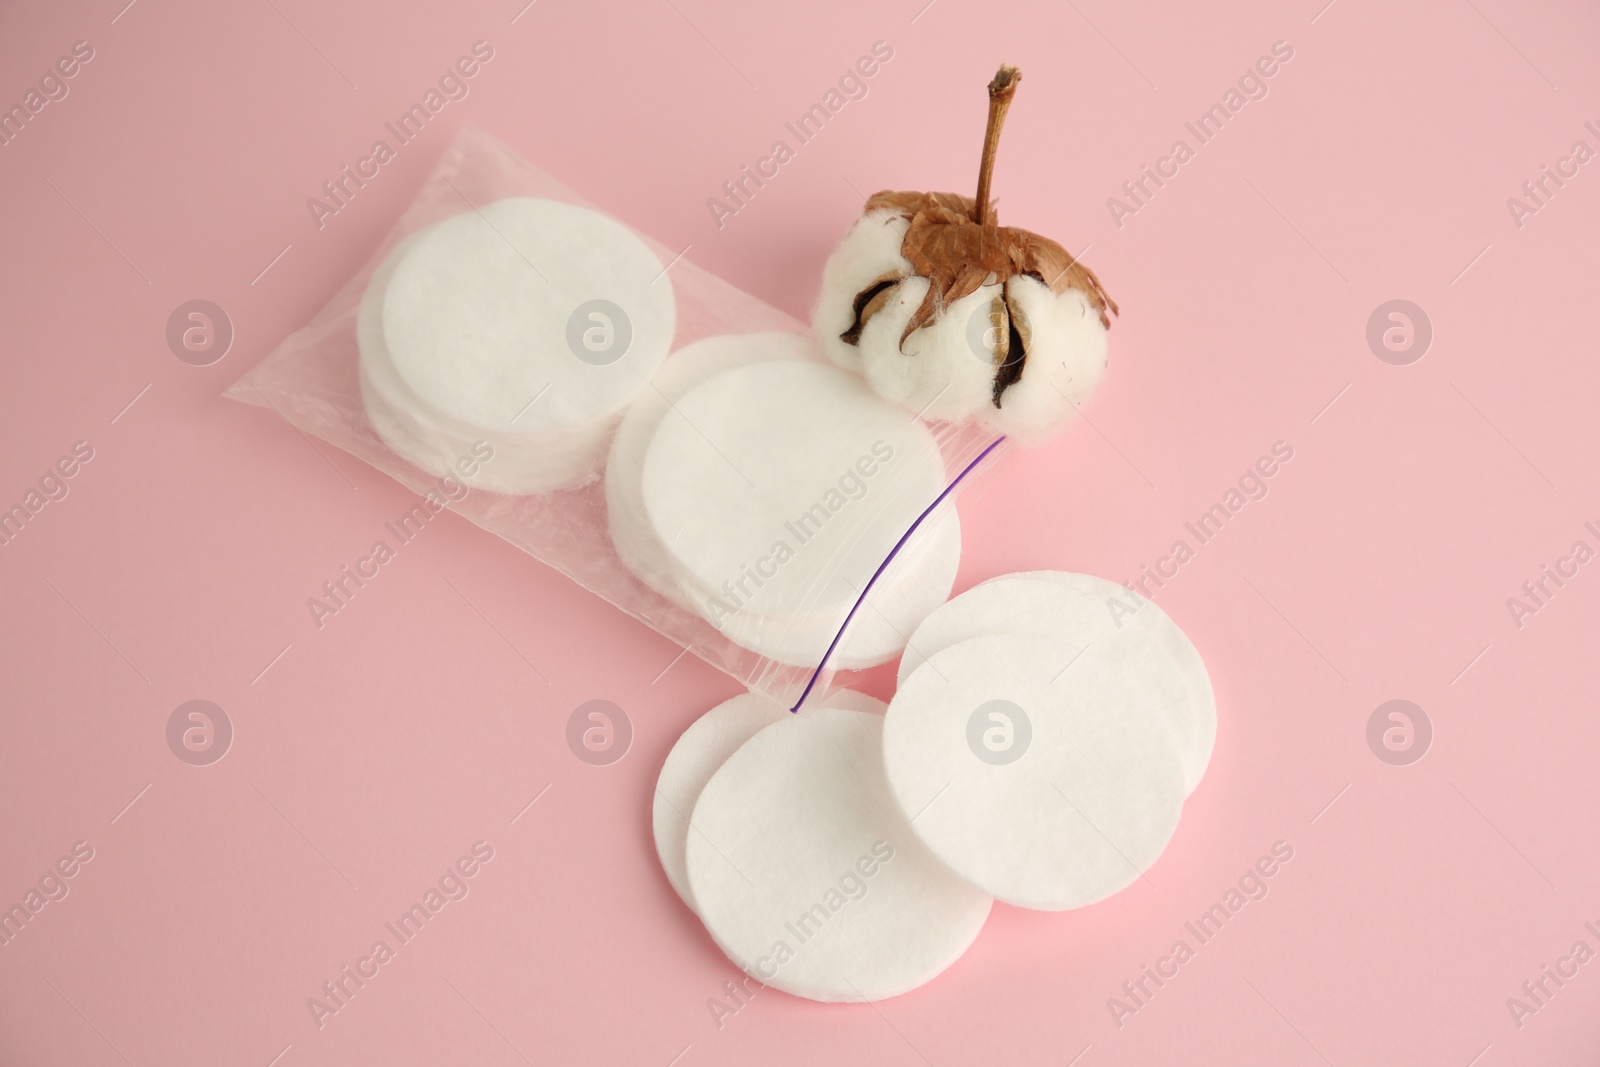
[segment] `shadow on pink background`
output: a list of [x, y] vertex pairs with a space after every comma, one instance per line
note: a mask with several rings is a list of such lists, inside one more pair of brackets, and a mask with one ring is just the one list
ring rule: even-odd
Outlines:
[[[1600, 624], [1600, 562], [1562, 563], [1579, 540], [1600, 552], [1595, 333], [1600, 162], [1576, 162], [1574, 142], [1600, 153], [1599, 12], [1575, 2], [1141, 4], [736, 5], [717, 0], [355, 5], [117, 1], [0, 12], [0, 104], [19, 103], [82, 40], [93, 53], [1, 150], [0, 509], [21, 503], [49, 472], [50, 499], [0, 550], [4, 743], [0, 745], [0, 907], [45, 884], [54, 896], [0, 948], [0, 1062], [22, 1064], [676, 1063], [1195, 1064], [1583, 1064], [1600, 1051], [1600, 964], [1573, 946], [1600, 952], [1595, 635]], [[668, 888], [649, 843], [649, 798], [659, 763], [682, 728], [737, 686], [646, 628], [453, 514], [440, 517], [320, 630], [305, 601], [414, 500], [371, 468], [219, 393], [312, 314], [371, 252], [460, 126], [474, 122], [606, 210], [791, 314], [806, 317], [825, 255], [869, 193], [883, 187], [970, 190], [981, 132], [983, 84], [1002, 59], [1026, 70], [995, 178], [1005, 218], [1081, 249], [1122, 306], [1106, 380], [1080, 425], [1041, 450], [1015, 451], [962, 499], [965, 586], [1002, 572], [1053, 566], [1135, 581], [1184, 538], [1195, 554], [1153, 594], [1206, 655], [1220, 703], [1216, 759], [1149, 880], [1089, 910], [1046, 915], [998, 907], [969, 955], [924, 990], [874, 1006], [819, 1006], [766, 990], [733, 1015], [709, 1007], [737, 973]], [[708, 203], [880, 40], [894, 57], [756, 196], [729, 215]], [[334, 215], [306, 206], [480, 40], [494, 52], [468, 86]], [[563, 741], [568, 714], [590, 698], [617, 702], [636, 732], [626, 757], [602, 768], [577, 761]], [[164, 338], [169, 314], [193, 298], [215, 301], [235, 330], [227, 356], [203, 368], [176, 359]], [[234, 732], [224, 759], [202, 767], [176, 759], [166, 734], [174, 708], [198, 698], [222, 707]], [[1368, 747], [1368, 719], [1390, 699], [1414, 701], [1432, 726], [1425, 758], [1396, 766]], [[1421, 359], [1395, 366], [1368, 347], [1368, 318], [1397, 298], [1422, 308], [1433, 338]], [[1280, 441], [1294, 456], [1204, 545], [1186, 529]], [[1186, 929], [1279, 842], [1294, 856], [1203, 945]], [[1206, 144], [1186, 130], [1278, 43], [1293, 54]], [[468, 888], [403, 945], [385, 929], [476, 847]], [[1122, 190], [1182, 138], [1194, 155], [1140, 203]], [[307, 1008], [347, 968], [375, 967], [332, 1016]], [[1182, 939], [1194, 957], [1134, 1000], [1128, 991]], [[1569, 574], [1529, 599], [1545, 565]], [[380, 938], [394, 958], [363, 965]]]

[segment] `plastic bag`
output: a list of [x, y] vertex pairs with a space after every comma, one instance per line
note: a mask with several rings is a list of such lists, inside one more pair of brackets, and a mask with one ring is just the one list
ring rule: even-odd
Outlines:
[[[508, 541], [742, 682], [796, 706], [829, 688], [837, 670], [862, 668], [895, 658], [919, 618], [947, 599], [960, 550], [953, 494], [1002, 444], [977, 427], [930, 424], [872, 397], [858, 378], [829, 364], [802, 324], [635, 233], [661, 267], [650, 296], [670, 288], [670, 347], [623, 403], [574, 430], [483, 432], [431, 404], [415, 402], [391, 367], [375, 372], [373, 331], [404, 312], [393, 293], [378, 307], [404, 244], [450, 226], [491, 230], [537, 271], [541, 255], [553, 299], [575, 306], [567, 334], [576, 357], [587, 358], [579, 346], [627, 331], [627, 312], [595, 302], [567, 277], [559, 256], [510, 240], [496, 204], [516, 197], [595, 211], [570, 191], [478, 129], [461, 133], [377, 251], [313, 319], [225, 392], [232, 399], [273, 409], [299, 428], [343, 449]], [[817, 439], [801, 456], [727, 455], [716, 439], [735, 422]], [[567, 486], [527, 493], [507, 490], [529, 480], [525, 462], [551, 457], [570, 475]], [[713, 389], [691, 359], [730, 373]], [[697, 506], [703, 482], [720, 487], [711, 507]], [[829, 399], [806, 407], [798, 398], [820, 387]], [[886, 428], [875, 438], [863, 426], [876, 420]], [[656, 475], [642, 492], [640, 470]], [[408, 283], [426, 295], [428, 278]], [[745, 559], [732, 546], [754, 545]]]

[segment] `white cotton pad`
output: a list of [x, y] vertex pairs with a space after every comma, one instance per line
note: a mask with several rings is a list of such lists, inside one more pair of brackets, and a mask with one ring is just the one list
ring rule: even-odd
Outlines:
[[690, 817], [705, 785], [726, 759], [753, 735], [790, 714], [785, 705], [763, 694], [747, 692], [716, 706], [696, 720], [683, 732], [664, 762], [657, 780], [652, 812], [653, 833], [658, 857], [671, 885], [689, 908], [695, 909], [686, 869], [686, 849], [690, 828]]
[[887, 703], [854, 690], [840, 689], [813, 703], [818, 708], [831, 708], [856, 711], [883, 716], [887, 710]]
[[976, 937], [990, 910], [991, 898], [951, 874], [921, 845], [896, 807], [885, 782], [881, 738], [884, 719], [866, 712], [827, 708], [792, 716], [759, 732], [728, 758], [704, 788], [694, 810], [687, 851], [689, 879], [701, 918], [714, 939], [738, 966], [765, 984], [815, 1001], [874, 1001], [906, 993], [933, 978], [958, 959]]
[[685, 604], [671, 559], [645, 514], [642, 484], [645, 454], [663, 418], [686, 392], [703, 381], [733, 367], [766, 360], [810, 358], [814, 343], [799, 334], [762, 333], [710, 337], [687, 345], [670, 356], [629, 407], [612, 442], [606, 465], [605, 488], [609, 531], [613, 545], [624, 564], [652, 589], [669, 599]]
[[[646, 516], [676, 565], [687, 596], [712, 623], [755, 651], [792, 662], [813, 663], [872, 576], [907, 529], [944, 489], [944, 465], [935, 438], [913, 415], [878, 398], [856, 376], [821, 362], [783, 359], [742, 366], [714, 376], [690, 390], [664, 415], [646, 452], [642, 482]], [[869, 598], [879, 609], [859, 617], [886, 616], [896, 634], [891, 649], [866, 658], [878, 663], [892, 655], [916, 621], [946, 596], [960, 550], [953, 512], [915, 538], [879, 583], [886, 592], [902, 587], [914, 593], [909, 609], [878, 600], [877, 585]], [[924, 554], [932, 554], [932, 576], [896, 577], [914, 571]]]
[[[606, 444], [623, 405], [659, 362], [670, 341], [674, 311], [671, 285], [657, 267], [644, 276], [644, 263], [657, 263], [652, 252], [625, 228], [597, 213], [558, 202], [522, 198], [495, 202], [483, 210], [444, 220], [408, 237], [390, 253], [366, 287], [357, 320], [361, 390], [370, 422], [389, 447], [427, 472], [442, 476], [487, 443], [495, 454], [474, 474], [473, 486], [503, 493], [534, 493], [572, 487], [592, 479], [604, 457]], [[630, 298], [614, 281], [598, 291], [592, 279], [609, 259], [636, 293]], [[504, 292], [520, 279], [548, 290], [543, 302]], [[494, 413], [495, 406], [537, 378], [541, 384], [509, 412]], [[560, 345], [551, 347], [552, 315], [562, 316]], [[478, 285], [473, 278], [482, 271], [497, 272], [498, 285]], [[500, 398], [476, 410], [464, 401], [478, 394]], [[506, 255], [515, 256], [518, 269], [505, 273]], [[547, 285], [537, 276], [540, 269], [560, 283]], [[596, 353], [586, 342], [612, 346]], [[418, 285], [431, 295], [419, 300]]]
[[587, 479], [597, 467], [610, 425], [606, 419], [561, 433], [505, 435], [485, 431], [431, 409], [407, 389], [390, 362], [382, 325], [384, 295], [395, 268], [421, 234], [417, 234], [395, 247], [367, 285], [358, 314], [359, 380], [365, 412], [377, 435], [398, 454], [433, 476], [459, 475], [462, 460], [474, 456], [470, 486], [506, 494], [543, 492], [573, 486]]
[[1094, 647], [1080, 651], [1043, 638], [1000, 635], [964, 640], [933, 655], [899, 687], [884, 721], [883, 752], [890, 791], [921, 841], [953, 872], [1001, 901], [1038, 910], [1063, 910], [1098, 902], [1133, 882], [1160, 856], [1177, 825], [1184, 798], [1183, 775], [1166, 728], [1133, 710], [1135, 680], [1127, 678]]
[[[686, 852], [690, 815], [706, 783], [732, 753], [757, 732], [791, 714], [786, 704], [762, 694], [750, 691], [730, 699], [705, 713], [684, 731], [665, 760], [658, 777], [652, 811], [652, 826], [658, 857], [671, 885], [691, 911], [695, 908], [686, 870]], [[855, 690], [841, 689], [816, 701], [815, 706], [864, 712], [882, 717], [888, 709], [884, 702]]]
[[[611, 444], [605, 479], [609, 532], [618, 556], [633, 573], [661, 595], [720, 620], [722, 632], [736, 643], [790, 666], [817, 666], [849, 613], [850, 604], [837, 605], [831, 612], [787, 617], [765, 615], [753, 610], [726, 610], [726, 597], [699, 593], [692, 582], [687, 593], [679, 580], [680, 569], [658, 538], [644, 507], [642, 482], [645, 454], [662, 420], [692, 387], [728, 369], [762, 361], [812, 359], [815, 342], [798, 334], [766, 333], [712, 337], [693, 343], [671, 355], [629, 409]], [[960, 561], [960, 525], [953, 507], [943, 507], [928, 517], [877, 580], [829, 663], [840, 669], [857, 669], [888, 661], [904, 647], [905, 637], [924, 616], [947, 599]]]
[[517, 434], [580, 426], [617, 412], [649, 378], [669, 349], [676, 314], [671, 286], [655, 253], [625, 226], [592, 210], [553, 200], [513, 196], [446, 219], [421, 232], [395, 268], [383, 299], [383, 334], [394, 369], [416, 396], [447, 415], [491, 432]]
[[1161, 609], [1146, 599], [1136, 610], [1127, 590], [1113, 582], [1087, 575], [1064, 572], [1028, 572], [1001, 576], [973, 587], [931, 613], [911, 636], [898, 670], [898, 684], [903, 686], [925, 659], [958, 642], [990, 634], [1045, 637], [1073, 649], [1096, 648], [1132, 683], [1136, 683], [1139, 713], [1158, 717], [1167, 724], [1183, 769], [1186, 795], [1203, 779], [1214, 745], [1216, 730], [1215, 701], [1207, 671], [1192, 643]]
[[418, 396], [400, 377], [392, 363], [384, 329], [384, 315], [390, 280], [412, 249], [432, 231], [424, 230], [402, 242], [386, 259], [367, 286], [358, 317], [361, 392], [368, 417], [375, 430], [392, 449], [421, 468], [436, 475], [449, 474], [464, 456], [482, 455], [485, 443], [494, 451], [491, 461], [481, 464], [470, 483], [476, 487], [509, 494], [544, 492], [578, 485], [594, 477], [615, 417], [609, 416], [559, 430], [504, 433], [455, 418]]
[[826, 666], [847, 671], [887, 663], [905, 647], [907, 637], [926, 616], [947, 600], [960, 564], [960, 522], [953, 505], [945, 504], [926, 518], [876, 580], [861, 606], [851, 614], [854, 601], [839, 605], [829, 612], [795, 617], [770, 616], [751, 610], [728, 610], [726, 597], [702, 595], [700, 609], [731, 640], [781, 663], [804, 667], [818, 666], [848, 618], [848, 627]]

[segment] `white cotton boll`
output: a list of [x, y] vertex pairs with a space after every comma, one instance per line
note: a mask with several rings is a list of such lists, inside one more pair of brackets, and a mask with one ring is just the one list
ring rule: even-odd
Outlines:
[[813, 315], [814, 332], [831, 359], [840, 366], [858, 373], [862, 372], [862, 349], [841, 340], [840, 336], [855, 324], [854, 302], [858, 294], [886, 275], [910, 275], [913, 269], [899, 251], [910, 222], [900, 211], [884, 209], [872, 212], [859, 219], [831, 255], [824, 269], [821, 291]]
[[[1070, 422], [1104, 371], [1107, 347], [1104, 313], [1117, 311], [1095, 277], [1053, 242], [1019, 230], [1000, 228], [988, 232], [1010, 252], [990, 266], [985, 286], [937, 308], [915, 332], [905, 332], [929, 291], [930, 277], [917, 274], [903, 249], [914, 215], [921, 227], [914, 256], [942, 285], [951, 286], [971, 265], [961, 258], [960, 242], [941, 243], [938, 236], [977, 238], [971, 221], [937, 197], [880, 193], [896, 206], [869, 211], [853, 226], [829, 259], [812, 321], [816, 337], [835, 364], [861, 374], [879, 395], [932, 421], [975, 422], [1028, 443], [1044, 439]], [[1066, 285], [1059, 295], [1039, 279], [1041, 271]]]
[[1007, 281], [1008, 304], [1017, 315], [1019, 331], [1026, 325], [1027, 355], [1021, 377], [1004, 390], [997, 410], [991, 401], [977, 413], [986, 425], [1026, 443], [1051, 435], [1076, 417], [1075, 406], [1083, 404], [1098, 382], [1107, 364], [1107, 330], [1082, 291], [1073, 288], [1057, 295], [1037, 279], [1020, 274]]
[[899, 284], [889, 304], [870, 318], [861, 333], [859, 347], [864, 375], [877, 394], [933, 421], [961, 421], [974, 417], [991, 404], [995, 369], [994, 332], [990, 324], [990, 308], [1003, 289], [998, 285], [987, 285], [946, 307], [941, 313], [900, 343], [906, 326], [927, 292], [928, 280], [914, 275]]

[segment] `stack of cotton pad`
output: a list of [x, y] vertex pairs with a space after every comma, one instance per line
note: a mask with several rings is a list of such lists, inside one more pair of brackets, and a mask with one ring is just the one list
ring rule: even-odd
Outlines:
[[[931, 432], [910, 413], [881, 400], [856, 376], [817, 360], [811, 342], [794, 335], [754, 334], [703, 339], [675, 353], [626, 415], [607, 462], [606, 489], [611, 537], [620, 557], [648, 586], [705, 617], [733, 642], [779, 662], [804, 667], [818, 666], [849, 617], [851, 622], [829, 664], [847, 669], [887, 662], [904, 647], [905, 635], [948, 596], [959, 561], [960, 527], [952, 507], [935, 509], [898, 545], [946, 486], [943, 457]], [[851, 610], [876, 573], [871, 592], [852, 618]]]
[[1183, 771], [1185, 796], [1199, 784], [1209, 762], [1216, 731], [1215, 702], [1206, 668], [1192, 642], [1157, 604], [1132, 596], [1126, 588], [1108, 580], [1080, 573], [1044, 571], [1005, 574], [974, 587], [934, 611], [916, 630], [899, 665], [897, 684], [902, 688], [932, 655], [963, 641], [987, 635], [1036, 636], [1055, 641], [1074, 653], [1093, 647], [1110, 662], [1130, 687], [1136, 687], [1144, 706], [1158, 713], [1173, 739]]
[[673, 290], [657, 256], [626, 227], [596, 212], [559, 201], [523, 197], [503, 199], [428, 226], [397, 246], [372, 278], [363, 297], [357, 328], [363, 401], [373, 427], [392, 449], [431, 474], [447, 474], [482, 441], [493, 447], [493, 460], [481, 465], [475, 484], [504, 493], [539, 493], [583, 484], [597, 473], [611, 429], [670, 349], [675, 317]]
[[606, 467], [605, 489], [610, 537], [619, 556], [628, 568], [655, 591], [675, 601], [690, 606], [680, 590], [671, 557], [654, 532], [645, 511], [642, 481], [645, 455], [663, 419], [686, 392], [708, 378], [735, 367], [768, 360], [809, 358], [811, 342], [800, 334], [762, 333], [758, 334], [719, 336], [695, 342], [673, 353], [629, 409], [613, 440]]
[[[759, 731], [788, 717], [788, 710], [782, 703], [757, 692], [748, 692], [723, 703], [701, 716], [682, 734], [665, 761], [658, 777], [652, 813], [653, 830], [658, 856], [672, 886], [691, 909], [695, 907], [688, 881], [686, 852], [690, 826], [690, 816], [705, 785], [735, 751]], [[884, 702], [844, 689], [817, 704], [881, 715], [887, 710]]]
[[1008, 904], [1050, 910], [1074, 908], [1105, 898], [1140, 877], [1161, 853], [1176, 827], [1184, 799], [1198, 784], [1210, 759], [1215, 733], [1215, 706], [1208, 675], [1192, 644], [1162, 611], [1148, 600], [1131, 604], [1126, 589], [1102, 579], [1056, 571], [1006, 575], [971, 589], [930, 615], [911, 637], [884, 729], [885, 766], [899, 809], [916, 815], [919, 838], [956, 874]]
[[835, 694], [796, 716], [768, 697], [747, 693], [712, 710], [685, 731], [661, 770], [654, 810], [656, 845], [669, 880], [728, 956], [760, 982], [818, 1001], [875, 1000], [907, 992], [948, 968], [974, 939], [994, 898], [1026, 909], [1061, 910], [1092, 904], [1133, 883], [1157, 860], [1176, 829], [1184, 801], [1205, 773], [1215, 736], [1215, 707], [1209, 679], [1193, 645], [1159, 608], [1100, 578], [1058, 572], [1006, 575], [976, 587], [931, 613], [913, 634], [901, 667], [899, 688], [887, 710], [857, 694]]
[[[952, 875], [921, 845], [906, 818], [896, 811], [882, 768], [883, 715], [861, 697], [831, 698], [797, 716], [753, 694], [715, 708], [685, 732], [663, 767], [656, 800], [656, 844], [670, 879], [728, 956], [761, 983], [818, 1001], [871, 1001], [899, 995], [925, 983], [958, 959], [977, 936], [993, 903], [989, 896]], [[681, 813], [692, 804], [692, 817], [685, 826]]]

